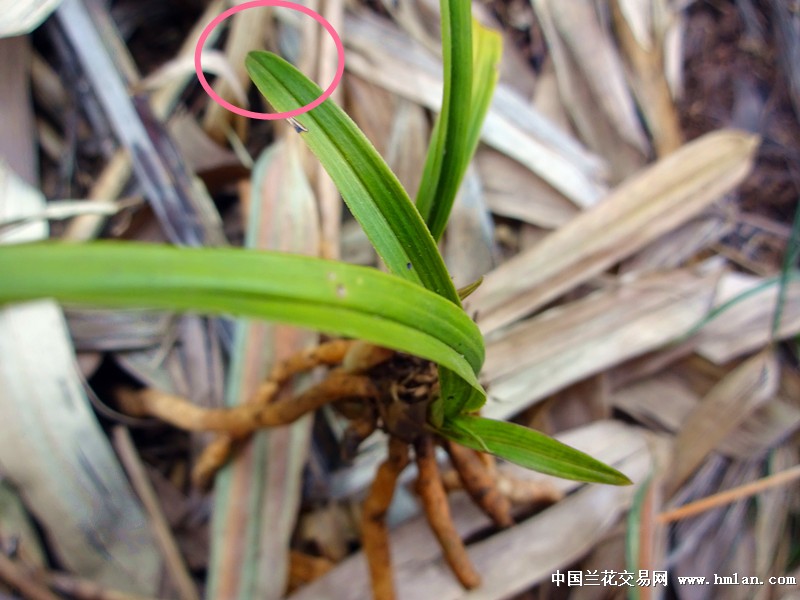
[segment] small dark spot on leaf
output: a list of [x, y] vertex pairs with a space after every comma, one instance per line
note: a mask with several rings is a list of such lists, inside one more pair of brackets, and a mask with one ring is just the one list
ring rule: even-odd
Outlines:
[[289, 123], [293, 126], [295, 130], [298, 134], [306, 132], [308, 132], [308, 129], [301, 124], [295, 119], [291, 117], [287, 119]]
[[410, 270], [411, 270], [413, 266], [411, 262], [408, 262], [406, 266], [407, 269]]

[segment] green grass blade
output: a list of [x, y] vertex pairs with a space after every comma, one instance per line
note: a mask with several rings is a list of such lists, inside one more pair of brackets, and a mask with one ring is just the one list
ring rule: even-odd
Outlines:
[[798, 204], [795, 213], [790, 237], [787, 243], [787, 247], [781, 269], [780, 278], [780, 285], [775, 309], [773, 317], [772, 330], [772, 334], [773, 338], [777, 337], [779, 332], [785, 304], [788, 287], [793, 275], [793, 270], [800, 256], [800, 204]]
[[466, 140], [470, 119], [470, 101], [473, 87], [472, 60], [472, 45], [472, 20], [469, 0], [441, 0], [441, 28], [444, 71], [442, 107], [432, 134], [425, 165], [416, 200], [417, 207], [435, 239], [439, 239], [444, 231], [451, 208], [463, 176], [462, 165], [468, 162]]
[[64, 302], [110, 307], [141, 307], [261, 318], [357, 338], [429, 359], [453, 371], [471, 387], [482, 391], [475, 376], [483, 362], [483, 343], [478, 329], [459, 306], [420, 286], [374, 269], [302, 256], [227, 248], [179, 248], [167, 246], [109, 242], [75, 245], [51, 243], [17, 245], [0, 248], [0, 304], [49, 296]]
[[[444, 70], [444, 89], [442, 110], [435, 125], [417, 198], [417, 206], [435, 239], [439, 239], [443, 233], [461, 182], [479, 141], [481, 129], [493, 95], [498, 76], [497, 66], [501, 56], [501, 36], [473, 21], [470, 31], [469, 3], [456, 0], [443, 0], [442, 5], [442, 23]], [[462, 50], [472, 47], [472, 56]]]
[[466, 144], [467, 151], [461, 171], [462, 178], [477, 147], [486, 114], [488, 112], [499, 75], [498, 66], [501, 60], [502, 46], [502, 39], [499, 33], [484, 27], [474, 20], [473, 29], [473, 81], [470, 106], [469, 124], [467, 129]]
[[[498, 75], [497, 68], [501, 50], [501, 39], [499, 35], [481, 26], [470, 18], [470, 2], [462, 0], [441, 0], [441, 5], [444, 75], [444, 84], [442, 108], [433, 130], [423, 173], [416, 199], [416, 204], [434, 239], [438, 240], [444, 232], [457, 193], [465, 172], [477, 146], [483, 121], [493, 94]], [[466, 411], [476, 410], [485, 403], [485, 395], [475, 390], [469, 390], [465, 384], [442, 369], [440, 375], [443, 403], [437, 406], [436, 414], [450, 416]]]
[[[641, 567], [646, 566], [641, 563], [642, 521], [644, 510], [653, 481], [652, 472], [636, 491], [631, 508], [626, 519], [627, 525], [625, 536], [626, 566], [634, 572], [639, 573]], [[629, 590], [628, 600], [639, 600], [641, 596], [638, 586]]]
[[[761, 283], [736, 295], [708, 312], [701, 320], [690, 329], [675, 340], [675, 344], [682, 343], [702, 330], [708, 324], [712, 321], [720, 317], [733, 307], [751, 297], [761, 293], [774, 285], [784, 286], [784, 281], [788, 284], [800, 281], [800, 271], [794, 270], [782, 272], [779, 276], [764, 279]], [[782, 309], [779, 305], [776, 309], [776, 314]], [[772, 335], [776, 336], [776, 332], [773, 328]]]
[[[400, 183], [374, 148], [350, 118], [330, 100], [295, 119], [309, 131], [300, 134], [334, 181], [344, 200], [389, 269], [396, 275], [418, 283], [460, 306], [460, 301], [434, 241], [419, 214]], [[258, 88], [276, 110], [286, 111], [298, 108], [316, 99], [323, 92], [293, 66], [274, 54], [259, 51], [249, 53], [246, 63], [249, 74]]]
[[[432, 200], [431, 210], [425, 220], [437, 240], [443, 233], [461, 182], [479, 142], [482, 125], [490, 104], [499, 74], [497, 67], [501, 52], [501, 38], [499, 34], [482, 26], [473, 20], [472, 88], [468, 107], [466, 135], [462, 133], [460, 123], [449, 120], [454, 135], [463, 139], [454, 141], [466, 150], [453, 160], [461, 160], [460, 164], [449, 166], [451, 174], [447, 175], [447, 169], [443, 169], [439, 174], [448, 177], [451, 184]], [[475, 391], [467, 389], [465, 385], [452, 377], [442, 374], [442, 391], [449, 399], [444, 405], [444, 412], [447, 417], [466, 412], [477, 411], [485, 402], [485, 396]], [[449, 162], [449, 155], [438, 150], [434, 153], [429, 150], [428, 160], [431, 160], [431, 153], [444, 158], [445, 162]], [[438, 129], [441, 117], [434, 131], [434, 140], [438, 140]], [[447, 68], [444, 75], [447, 82]]]
[[515, 424], [466, 415], [459, 415], [446, 420], [439, 433], [460, 444], [481, 451], [487, 451], [499, 457], [533, 470], [567, 479], [616, 485], [628, 485], [632, 482], [622, 473], [588, 455], [534, 430]]

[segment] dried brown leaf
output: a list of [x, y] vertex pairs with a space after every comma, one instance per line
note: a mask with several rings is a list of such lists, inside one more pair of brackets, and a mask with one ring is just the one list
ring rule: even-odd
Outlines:
[[676, 437], [673, 465], [667, 487], [669, 491], [675, 491], [703, 461], [709, 453], [717, 448], [721, 442], [760, 406], [773, 398], [777, 390], [779, 375], [778, 361], [772, 352], [765, 351], [748, 360], [732, 371], [715, 386], [691, 412]]
[[[613, 392], [612, 405], [652, 429], [673, 432], [678, 431], [701, 400], [678, 375], [673, 373], [663, 373], [656, 376], [635, 382]], [[719, 443], [716, 450], [724, 455], [744, 460], [762, 455], [800, 428], [800, 410], [781, 399], [775, 399], [755, 411]]]
[[200, 596], [196, 584], [193, 580], [173, 534], [143, 463], [136, 449], [129, 430], [122, 426], [115, 426], [112, 433], [116, 451], [147, 514], [151, 530], [164, 560], [165, 568], [177, 590], [180, 600], [199, 600]]
[[[263, 36], [270, 18], [271, 10], [264, 7], [257, 7], [235, 14], [231, 19], [229, 34], [225, 48], [225, 55], [242, 89], [247, 89], [251, 83], [245, 67], [245, 58], [248, 52], [263, 48]], [[212, 138], [220, 142], [225, 141], [225, 132], [233, 116], [231, 112], [215, 102], [209, 102], [207, 110], [203, 120], [203, 126]], [[227, 81], [221, 81], [214, 86], [215, 91], [223, 98], [229, 101], [233, 101], [235, 97], [233, 90]]]
[[621, 184], [597, 207], [578, 216], [529, 251], [519, 254], [488, 275], [482, 286], [467, 302], [468, 310], [479, 310], [479, 326], [487, 334], [535, 310], [578, 284], [599, 273], [690, 219], [740, 182], [750, 169], [758, 138], [737, 131], [717, 131], [698, 139]]
[[[752, 573], [755, 562], [754, 531], [748, 516], [749, 508], [746, 499], [704, 513], [676, 524], [671, 531], [675, 549], [671, 561], [670, 574], [677, 576], [703, 576], [713, 583], [715, 574]], [[699, 473], [693, 478], [705, 490], [701, 495], [693, 494], [692, 498], [701, 497], [722, 489], [729, 489], [757, 479], [761, 469], [760, 465], [751, 461], [724, 466], [724, 461], [708, 461], [716, 465], [712, 472]], [[726, 598], [753, 598], [762, 586], [734, 585], [709, 585], [701, 588], [699, 598], [714, 599], [722, 592]], [[735, 593], [726, 593], [729, 588]]]
[[[758, 495], [756, 502], [755, 533], [756, 553], [754, 574], [765, 581], [771, 576], [779, 576], [784, 574], [784, 568], [788, 561], [788, 554], [792, 541], [788, 525], [792, 509], [792, 497], [796, 495], [796, 487], [790, 483], [767, 490]], [[770, 461], [770, 471], [774, 473], [783, 472], [796, 466], [797, 457], [796, 449], [790, 445], [784, 445], [775, 449]]]
[[495, 263], [494, 227], [486, 205], [480, 178], [472, 165], [467, 171], [461, 185], [448, 222], [443, 253], [449, 271], [458, 288], [477, 280], [492, 269]]
[[80, 351], [105, 351], [138, 349], [160, 345], [160, 341], [173, 334], [169, 331], [174, 324], [174, 317], [168, 314], [145, 311], [118, 311], [83, 309], [70, 309], [65, 312], [74, 346]]
[[488, 341], [484, 374], [489, 386], [489, 398], [483, 413], [495, 418], [507, 418], [531, 403], [565, 386], [630, 358], [666, 344], [685, 332], [706, 309], [714, 293], [716, 278], [714, 274], [699, 276], [679, 271], [622, 284], [613, 289], [596, 293], [584, 299], [546, 311], [534, 318], [521, 322]]
[[211, 139], [192, 116], [184, 113], [174, 117], [169, 122], [169, 130], [177, 145], [191, 169], [196, 173], [237, 166], [242, 163], [233, 152], [221, 146]]
[[416, 104], [404, 99], [398, 99], [395, 105], [396, 109], [390, 127], [383, 131], [389, 131], [385, 157], [388, 164], [408, 192], [413, 196], [418, 188], [422, 175], [429, 136], [429, 129], [427, 117], [423, 108]]
[[18, 36], [29, 33], [41, 24], [60, 4], [62, 0], [4, 0], [0, 6], [0, 38]]
[[[38, 163], [35, 142], [33, 106], [30, 97], [29, 85], [31, 53], [30, 42], [26, 37], [16, 37], [9, 39], [0, 39], [0, 81], [4, 82], [0, 88], [0, 104], [3, 108], [3, 116], [0, 120], [0, 160], [7, 162], [12, 170], [26, 182], [34, 184], [38, 168]], [[5, 11], [0, 11], [0, 31], [8, 24], [5, 20], [11, 18], [7, 11], [15, 9], [6, 6]]]
[[[595, 203], [604, 192], [604, 164], [595, 156], [585, 150], [581, 145], [550, 122], [514, 93], [501, 85], [497, 89], [482, 131], [482, 141], [513, 158], [533, 171], [579, 206], [589, 206]], [[368, 15], [359, 13], [346, 18], [346, 39], [351, 50], [348, 55], [348, 69], [363, 78], [401, 96], [437, 111], [441, 102], [442, 86], [440, 61], [413, 44], [404, 33]]]
[[[115, 133], [130, 153], [134, 169], [145, 196], [152, 206], [167, 237], [177, 243], [197, 245], [207, 242], [218, 245], [224, 242], [220, 217], [210, 197], [191, 178], [162, 125], [153, 115], [147, 101], [131, 99], [127, 91], [124, 71], [134, 69], [130, 56], [121, 45], [119, 38], [107, 12], [102, 6], [88, 6], [76, 0], [65, 0], [56, 15], [82, 66]], [[103, 17], [104, 27], [100, 28], [94, 20]], [[90, 16], [90, 10], [95, 10], [98, 15]]]
[[[611, 3], [612, 17], [622, 49], [631, 68], [631, 85], [649, 130], [657, 156], [663, 156], [679, 148], [682, 143], [682, 133], [677, 111], [672, 99], [665, 71], [663, 51], [663, 30], [654, 30], [652, 11], [657, 10], [656, 5], [664, 12], [668, 10], [678, 12], [661, 0], [650, 2], [635, 2], [631, 0], [616, 0]], [[659, 23], [669, 18], [662, 14]]]
[[735, 430], [719, 444], [718, 449], [723, 454], [744, 460], [764, 455], [772, 448], [795, 433], [800, 427], [800, 410], [796, 407], [783, 400], [776, 399], [759, 408], [754, 412]]
[[536, 90], [533, 96], [533, 106], [556, 125], [566, 132], [571, 132], [574, 136], [574, 129], [568, 113], [559, 93], [557, 76], [552, 58], [546, 57], [538, 77]]
[[[625, 80], [623, 64], [608, 30], [603, 28], [595, 7], [589, 3], [577, 3], [569, 4], [551, 0], [547, 0], [549, 12], [561, 38], [579, 67], [580, 71], [588, 84], [593, 96], [599, 103], [603, 113], [623, 139], [641, 152], [647, 152], [648, 143], [641, 128], [632, 96]], [[534, 6], [540, 5], [540, 0], [536, 0]]]
[[[234, 69], [223, 52], [211, 49], [204, 50], [201, 56], [201, 65], [204, 73], [211, 73], [218, 76], [226, 85], [232, 98], [243, 108], [248, 108], [245, 90]], [[174, 58], [169, 60], [134, 86], [135, 91], [147, 90], [151, 91], [162, 89], [187, 75], [195, 73], [194, 57], [187, 54], [179, 54]]]
[[19, 494], [7, 479], [3, 478], [0, 481], [0, 540], [5, 544], [16, 540], [18, 551], [18, 557], [26, 563], [41, 568], [47, 566], [46, 557], [41, 537], [34, 524]]
[[606, 29], [601, 26], [593, 4], [587, 3], [564, 3], [547, 0], [532, 0], [552, 57], [559, 88], [559, 94], [583, 140], [596, 152], [606, 157], [611, 166], [613, 180], [618, 181], [634, 172], [644, 164], [648, 149], [648, 144], [641, 129], [631, 94], [625, 81], [622, 63]]
[[[699, 334], [698, 353], [717, 364], [724, 364], [733, 359], [763, 347], [772, 340], [772, 321], [777, 304], [778, 292], [778, 285], [774, 284], [764, 287], [765, 280], [739, 273], [730, 273], [723, 277], [715, 307], [719, 307], [730, 300], [740, 298], [717, 317], [703, 327]], [[784, 339], [797, 334], [800, 330], [800, 282], [791, 282], [787, 287], [781, 322], [775, 338]], [[741, 296], [750, 290], [756, 290], [759, 286], [763, 288], [747, 296]]]
[[[612, 396], [613, 406], [623, 411], [650, 429], [673, 432], [678, 430], [688, 415], [697, 405], [699, 398], [677, 374], [663, 373], [656, 376], [631, 383], [614, 392]], [[665, 403], [664, 398], [670, 399]]]
[[482, 147], [475, 156], [483, 183], [487, 204], [494, 214], [519, 220], [548, 229], [556, 228], [563, 225], [580, 212], [568, 199], [536, 175], [516, 161], [492, 149]]
[[620, 271], [627, 274], [633, 272], [639, 274], [667, 269], [675, 268], [688, 263], [702, 251], [712, 246], [732, 231], [734, 223], [733, 215], [728, 215], [723, 212], [712, 209], [676, 229], [668, 236], [663, 236], [645, 247], [621, 265]]
[[[222, 470], [216, 479], [214, 518], [212, 532], [212, 561], [209, 571], [209, 596], [224, 598], [246, 597], [270, 599], [283, 597], [289, 570], [289, 544], [300, 501], [302, 471], [307, 457], [312, 421], [309, 415], [291, 426], [266, 430], [256, 434], [228, 467]], [[251, 247], [314, 255], [319, 252], [319, 232], [313, 193], [301, 167], [298, 137], [291, 131], [289, 138], [278, 142], [265, 152], [254, 168], [252, 195], [249, 204], [247, 245]], [[233, 355], [227, 395], [228, 404], [237, 404], [247, 399], [263, 380], [270, 365], [315, 342], [317, 334], [292, 327], [241, 321]], [[291, 395], [293, 385], [281, 392]]]

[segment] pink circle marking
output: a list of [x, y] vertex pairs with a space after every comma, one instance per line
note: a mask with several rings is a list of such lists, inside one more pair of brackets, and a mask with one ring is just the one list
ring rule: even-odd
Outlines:
[[[294, 3], [282, 0], [254, 0], [233, 7], [225, 11], [212, 20], [206, 27], [201, 34], [195, 49], [194, 60], [196, 74], [203, 88], [215, 102], [232, 112], [249, 118], [263, 120], [272, 120], [283, 119], [297, 116], [311, 110], [319, 105], [329, 97], [340, 82], [344, 71], [344, 50], [342, 42], [338, 34], [331, 24], [319, 14], [307, 7]], [[265, 113], [250, 111], [236, 106], [221, 98], [210, 86], [201, 68], [201, 55], [203, 46], [213, 29], [228, 17], [249, 8], [269, 6], [283, 7], [301, 12], [311, 17], [323, 26], [332, 38], [335, 44], [338, 56], [337, 70], [332, 82], [324, 92], [317, 99], [306, 105], [290, 111], [275, 113]]]

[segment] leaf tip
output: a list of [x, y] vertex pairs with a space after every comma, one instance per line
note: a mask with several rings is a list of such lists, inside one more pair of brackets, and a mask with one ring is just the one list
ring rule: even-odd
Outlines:
[[264, 50], [253, 50], [249, 52], [245, 58], [245, 66], [249, 76], [255, 81], [260, 71], [262, 71], [269, 68], [269, 63], [276, 55]]
[[263, 51], [258, 50], [254, 50], [248, 52], [245, 58], [245, 64], [249, 72], [252, 65], [257, 63], [261, 55], [266, 53]]
[[613, 473], [610, 474], [610, 480], [604, 483], [612, 485], [620, 486], [624, 486], [633, 485], [634, 482], [627, 476], [623, 473], [613, 468]]

